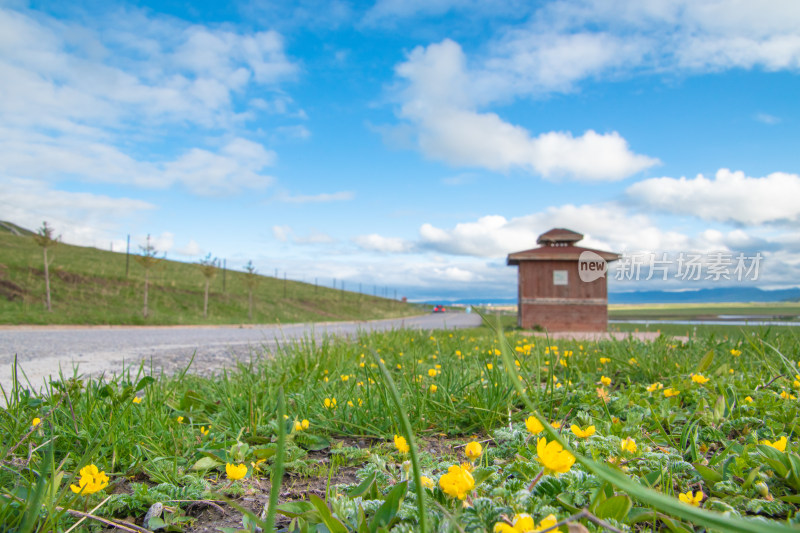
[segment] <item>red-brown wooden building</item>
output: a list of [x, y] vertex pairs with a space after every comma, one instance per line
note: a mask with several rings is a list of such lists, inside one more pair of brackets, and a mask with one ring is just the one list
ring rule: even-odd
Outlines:
[[562, 228], [555, 228], [541, 235], [537, 240], [538, 248], [508, 254], [507, 265], [517, 265], [519, 269], [518, 280], [518, 325], [527, 329], [539, 326], [549, 331], [607, 331], [607, 279], [605, 275], [607, 268], [606, 263], [619, 259], [619, 254], [575, 246], [584, 235]]

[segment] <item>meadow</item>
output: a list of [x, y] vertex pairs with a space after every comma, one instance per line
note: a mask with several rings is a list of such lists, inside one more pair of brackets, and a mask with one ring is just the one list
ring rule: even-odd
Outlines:
[[128, 531], [397, 531], [713, 531], [792, 531], [800, 527], [800, 457], [797, 452], [800, 343], [788, 332], [723, 337], [711, 335], [680, 344], [665, 336], [654, 341], [549, 342], [543, 338], [486, 327], [473, 330], [426, 332], [399, 331], [365, 335], [354, 341], [303, 342], [208, 378], [192, 375], [190, 367], [178, 375], [149, 375], [148, 368], [129, 368], [117, 376], [96, 380], [64, 375], [39, 396], [20, 384], [3, 393], [8, 407], [0, 411], [3, 466], [0, 470], [0, 522], [2, 531], [99, 531], [110, 527]]

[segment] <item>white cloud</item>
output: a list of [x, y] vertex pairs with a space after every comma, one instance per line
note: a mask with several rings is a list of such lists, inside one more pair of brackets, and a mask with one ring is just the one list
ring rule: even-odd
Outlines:
[[780, 123], [781, 121], [780, 117], [761, 112], [755, 114], [753, 118], [757, 121], [769, 125], [774, 125]]
[[175, 249], [175, 253], [186, 257], [196, 257], [204, 255], [204, 251], [195, 240], [191, 239], [185, 246]]
[[800, 221], [800, 175], [777, 172], [764, 177], [748, 177], [742, 171], [734, 172], [727, 169], [720, 169], [712, 180], [700, 175], [693, 179], [664, 177], [648, 179], [634, 184], [627, 189], [627, 195], [643, 207], [669, 213], [692, 216], [707, 220], [747, 225], [781, 222], [796, 222]]
[[307, 235], [294, 237], [293, 242], [296, 244], [306, 245], [325, 244], [335, 242], [335, 239], [331, 236], [325, 233], [314, 230]]
[[282, 242], [288, 241], [289, 237], [292, 235], [293, 231], [291, 227], [287, 225], [274, 225], [272, 229], [273, 236], [278, 240]]
[[276, 197], [281, 202], [298, 204], [313, 203], [323, 203], [343, 201], [351, 201], [356, 195], [351, 191], [341, 191], [334, 193], [322, 193], [314, 195], [300, 195], [292, 196], [288, 194], [281, 194]]
[[7, 220], [31, 230], [37, 230], [45, 219], [65, 241], [72, 244], [105, 248], [111, 243], [115, 250], [124, 249], [123, 228], [126, 222], [142, 213], [156, 209], [156, 206], [148, 202], [129, 198], [115, 198], [109, 196], [89, 193], [64, 191], [51, 188], [46, 182], [20, 178], [0, 178], [0, 218]]
[[357, 236], [354, 241], [361, 249], [371, 251], [395, 253], [404, 253], [413, 250], [413, 243], [403, 239], [397, 238], [385, 237], [375, 234]]
[[397, 74], [408, 81], [400, 116], [416, 125], [419, 148], [429, 157], [459, 166], [476, 166], [495, 171], [506, 171], [517, 168], [551, 178], [569, 177], [582, 180], [613, 180], [622, 179], [657, 164], [658, 160], [631, 152], [626, 141], [617, 133], [599, 134], [591, 130], [578, 137], [566, 132], [550, 132], [534, 137], [524, 128], [508, 123], [494, 113], [475, 111], [474, 96], [466, 89], [472, 85], [471, 75], [465, 68], [466, 59], [460, 46], [452, 41], [446, 40], [440, 43], [414, 49], [406, 61], [397, 67]]

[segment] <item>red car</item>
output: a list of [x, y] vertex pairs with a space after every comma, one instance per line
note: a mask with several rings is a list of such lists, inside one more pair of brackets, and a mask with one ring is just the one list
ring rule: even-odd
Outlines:
[[434, 306], [432, 313], [442, 313], [446, 312], [446, 308], [444, 306], [440, 305], [438, 305]]

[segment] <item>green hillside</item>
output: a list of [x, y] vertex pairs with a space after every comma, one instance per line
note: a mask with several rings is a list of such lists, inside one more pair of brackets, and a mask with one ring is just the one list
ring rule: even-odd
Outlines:
[[3, 222], [0, 226], [0, 324], [118, 324], [145, 325], [231, 324], [353, 320], [406, 316], [425, 312], [421, 307], [383, 298], [261, 276], [254, 290], [252, 320], [248, 320], [248, 292], [245, 273], [227, 270], [224, 277], [221, 269], [211, 283], [208, 318], [203, 319], [203, 300], [205, 280], [197, 264], [164, 260], [150, 270], [149, 313], [147, 320], [142, 317], [145, 270], [132, 257], [126, 277], [126, 254], [64, 244], [49, 249], [52, 312], [46, 312], [42, 251], [28, 230]]

